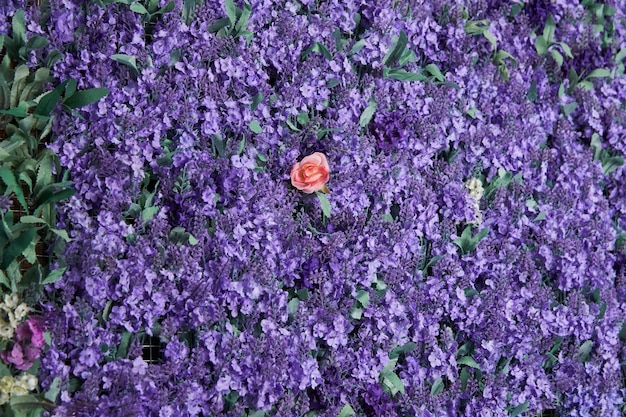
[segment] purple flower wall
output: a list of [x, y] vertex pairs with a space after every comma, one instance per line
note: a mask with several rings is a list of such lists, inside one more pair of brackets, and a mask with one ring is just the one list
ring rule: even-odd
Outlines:
[[[568, 416], [620, 416], [626, 394], [624, 382], [626, 295], [626, 170], [619, 161], [626, 153], [625, 2], [515, 1], [255, 1], [251, 3], [182, 0], [138, 3], [157, 7], [151, 12], [110, 1], [50, 0], [44, 10], [15, 1], [1, 9], [8, 15], [25, 6], [30, 32], [44, 34], [63, 55], [52, 73], [58, 80], [77, 78], [79, 88], [107, 87], [111, 94], [76, 115], [58, 114], [51, 145], [75, 183], [77, 194], [58, 208], [72, 239], [66, 249], [67, 271], [48, 293], [44, 305], [52, 346], [43, 352], [39, 377], [44, 389], [58, 376], [63, 380], [60, 403], [52, 415], [167, 416], [349, 416], [505, 416], [553, 410]], [[330, 217], [325, 214], [318, 198], [292, 188], [289, 175], [292, 165], [313, 152], [324, 152], [330, 165]], [[154, 364], [141, 359], [143, 334], [160, 339], [164, 356]], [[475, 178], [485, 191], [470, 195], [468, 184]], [[9, 32], [8, 23], [1, 20], [0, 33]]]

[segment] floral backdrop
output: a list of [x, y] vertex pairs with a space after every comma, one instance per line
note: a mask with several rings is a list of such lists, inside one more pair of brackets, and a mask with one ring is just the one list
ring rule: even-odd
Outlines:
[[[0, 32], [3, 36], [0, 128], [4, 128], [0, 206], [6, 233], [2, 275], [0, 401], [7, 416], [37, 416], [620, 416], [626, 409], [626, 171], [623, 158], [626, 153], [626, 2], [622, 0], [445, 0], [249, 0], [5, 0], [0, 3]], [[27, 132], [39, 132], [41, 146], [30, 147], [37, 164], [29, 172], [11, 153]], [[21, 81], [37, 83], [40, 94], [14, 93]], [[48, 265], [20, 275], [24, 262], [33, 265], [46, 254]], [[146, 360], [146, 340], [155, 345]]]

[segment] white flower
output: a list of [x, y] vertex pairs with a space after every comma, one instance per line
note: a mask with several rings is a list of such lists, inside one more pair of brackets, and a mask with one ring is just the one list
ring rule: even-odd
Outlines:
[[25, 303], [21, 303], [20, 305], [16, 307], [14, 311], [15, 318], [19, 324], [27, 315], [31, 310]]
[[10, 376], [5, 376], [1, 378], [0, 379], [0, 393], [10, 393], [12, 389], [14, 384], [14, 380], [12, 376], [8, 375]]
[[13, 309], [18, 306], [19, 299], [17, 294], [13, 293], [14, 294], [5, 294], [4, 299], [4, 303], [8, 308]]
[[38, 378], [33, 375], [27, 374], [23, 374], [21, 375], [15, 379], [15, 384], [29, 391], [33, 391], [37, 386], [38, 382]]
[[25, 388], [20, 385], [16, 384], [14, 384], [11, 394], [13, 396], [21, 396], [28, 395], [29, 391]]
[[14, 328], [11, 324], [4, 321], [4, 320], [0, 319], [0, 340], [5, 339], [10, 339], [13, 337], [14, 333]]

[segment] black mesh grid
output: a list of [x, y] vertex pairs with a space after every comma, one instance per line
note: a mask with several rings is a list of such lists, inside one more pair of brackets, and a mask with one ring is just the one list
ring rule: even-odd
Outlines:
[[162, 351], [164, 347], [159, 338], [154, 336], [144, 335], [142, 339], [142, 357], [145, 362], [149, 364], [154, 364], [161, 363], [163, 359], [163, 353]]

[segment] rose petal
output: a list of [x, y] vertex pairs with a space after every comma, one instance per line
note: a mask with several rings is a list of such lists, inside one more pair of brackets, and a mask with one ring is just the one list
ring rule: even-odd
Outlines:
[[309, 164], [316, 166], [321, 166], [325, 157], [322, 153], [316, 152], [316, 153], [309, 155], [302, 159], [301, 163], [302, 165]]

